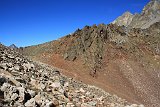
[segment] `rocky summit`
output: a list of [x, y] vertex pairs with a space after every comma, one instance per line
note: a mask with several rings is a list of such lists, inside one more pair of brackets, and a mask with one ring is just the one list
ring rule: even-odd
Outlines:
[[61, 74], [61, 71], [57, 69], [41, 63], [35, 62], [32, 61], [24, 57], [20, 54], [14, 50], [9, 48], [2, 45], [0, 45], [0, 106], [5, 107], [11, 106], [16, 107], [112, 107], [116, 106], [121, 107], [143, 107], [143, 105], [140, 105], [132, 104], [125, 100], [115, 95], [112, 95], [106, 92], [101, 89], [94, 86], [84, 84], [84, 83], [76, 81], [72, 78], [69, 78]]
[[128, 11], [126, 12], [121, 16], [119, 17], [114, 21], [111, 23], [116, 24], [120, 26], [127, 26], [125, 27], [129, 26], [134, 16], [133, 14]]
[[148, 27], [156, 22], [159, 22], [160, 20], [160, 0], [151, 0], [143, 9], [141, 13], [139, 15], [138, 13], [134, 14], [134, 15], [128, 12], [124, 13], [123, 15], [119, 17], [114, 21], [111, 23], [116, 24], [118, 24], [116, 25], [123, 26], [121, 25], [127, 26], [131, 28], [141, 28], [143, 29], [148, 28]]

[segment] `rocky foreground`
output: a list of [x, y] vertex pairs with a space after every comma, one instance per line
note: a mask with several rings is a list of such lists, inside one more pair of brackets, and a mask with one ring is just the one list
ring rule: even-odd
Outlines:
[[60, 73], [61, 72], [54, 68], [52, 68], [46, 65], [31, 61], [13, 50], [9, 48], [2, 45], [0, 45], [0, 106], [5, 107], [5, 106], [26, 107], [57, 107], [55, 106], [64, 107], [143, 107], [143, 105], [140, 105], [132, 104], [128, 102], [124, 99], [122, 99], [115, 95], [112, 95], [94, 86], [87, 85], [80, 82], [76, 81], [72, 78], [67, 78], [67, 77], [60, 74]]

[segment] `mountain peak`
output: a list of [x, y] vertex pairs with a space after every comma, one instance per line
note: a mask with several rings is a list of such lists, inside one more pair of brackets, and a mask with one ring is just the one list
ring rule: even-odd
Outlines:
[[123, 12], [123, 15], [119, 17], [114, 21], [111, 23], [116, 24], [119, 26], [124, 26], [122, 25], [127, 26], [128, 26], [132, 20], [133, 16], [133, 14], [128, 11], [127, 10], [124, 14]]
[[13, 44], [8, 47], [14, 49], [15, 49], [19, 48], [14, 44]]
[[129, 16], [134, 15], [128, 11], [125, 12], [125, 14], [124, 12], [122, 16]]
[[142, 12], [142, 14], [147, 14], [151, 12], [153, 13], [154, 12], [160, 11], [160, 0], [151, 0], [144, 8]]
[[160, 21], [160, 0], [152, 0], [145, 6], [144, 7], [141, 13], [142, 14], [134, 14], [134, 15], [129, 12], [128, 11], [123, 14], [114, 21], [111, 23], [116, 24], [119, 26], [124, 26], [132, 28], [140, 28], [144, 29], [149, 27], [151, 25], [155, 23]]
[[150, 0], [152, 1], [156, 1], [160, 2], [160, 0]]

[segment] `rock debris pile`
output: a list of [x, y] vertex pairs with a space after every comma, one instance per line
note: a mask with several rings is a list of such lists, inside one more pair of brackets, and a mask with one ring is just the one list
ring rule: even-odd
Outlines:
[[122, 99], [115, 95], [112, 95], [106, 92], [101, 89], [94, 86], [87, 85], [81, 82], [76, 81], [72, 78], [68, 78], [65, 76], [61, 75], [60, 71], [56, 69], [40, 63], [31, 61], [20, 54], [13, 49], [6, 47], [1, 44], [0, 45], [0, 106], [30, 107], [143, 107], [143, 105], [140, 105], [132, 104], [128, 102], [124, 99]]

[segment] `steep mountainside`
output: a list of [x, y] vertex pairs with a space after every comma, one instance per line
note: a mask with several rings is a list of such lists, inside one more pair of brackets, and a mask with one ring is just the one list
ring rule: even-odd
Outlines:
[[57, 40], [48, 42], [43, 44], [21, 48], [20, 51], [25, 55], [29, 57], [33, 60], [42, 62], [58, 68], [62, 70], [62, 73], [75, 79], [83, 82], [88, 84], [95, 85], [102, 88], [106, 91], [117, 95], [133, 103], [139, 104], [143, 104], [147, 107], [160, 107], [160, 43], [160, 1], [158, 0], [151, 0], [144, 8], [141, 14], [137, 14], [133, 15], [131, 13], [127, 12], [121, 16], [111, 24], [107, 25], [103, 24], [90, 26], [86, 26], [82, 29], [78, 29], [72, 34], [63, 37]]
[[126, 26], [133, 28], [140, 28], [144, 29], [149, 27], [151, 25], [156, 22], [159, 22], [160, 20], [160, 0], [151, 0], [144, 8], [141, 14], [136, 14], [132, 15], [131, 13], [127, 12], [127, 15], [126, 13], [121, 16], [111, 23], [116, 24], [118, 25], [121, 26], [123, 25]]
[[[160, 94], [160, 73], [159, 75], [160, 67], [160, 24], [159, 22], [152, 25], [148, 28], [143, 30], [141, 29], [129, 29], [112, 24], [108, 25], [101, 24], [97, 26], [95, 25], [91, 26], [87, 26], [82, 29], [78, 29], [75, 33], [66, 36], [58, 40], [34, 46], [27, 47], [23, 49], [23, 53], [31, 58], [57, 67], [63, 69], [63, 73], [76, 79], [84, 82], [90, 84], [95, 85], [104, 89], [109, 92], [114, 93], [134, 103], [141, 103], [148, 107], [159, 107], [160, 101], [159, 92]], [[90, 73], [93, 77], [89, 76]]]
[[14, 50], [6, 47], [0, 44], [0, 106], [3, 107], [58, 107], [111, 107], [115, 106], [122, 107], [143, 107], [145, 106], [141, 105], [132, 104], [125, 100], [115, 95], [112, 95], [106, 92], [101, 89], [94, 86], [87, 85], [81, 82], [76, 81], [72, 78], [69, 78], [61, 74], [61, 70], [49, 66], [38, 62], [34, 62], [24, 57], [20, 54]]

